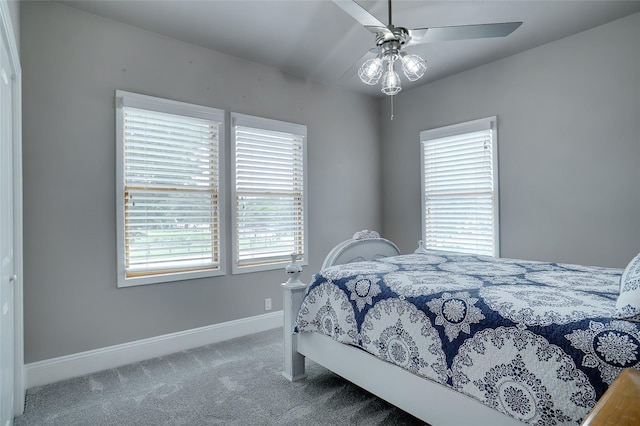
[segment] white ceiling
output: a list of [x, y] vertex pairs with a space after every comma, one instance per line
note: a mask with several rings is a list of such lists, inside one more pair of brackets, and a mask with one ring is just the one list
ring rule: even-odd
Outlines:
[[[237, 0], [230, 1], [214, 0], [68, 0], [60, 3], [177, 39], [274, 67], [292, 75], [315, 80], [380, 97], [379, 86], [366, 86], [357, 77], [357, 61], [369, 49], [375, 46], [375, 37], [330, 0], [259, 0], [255, 1]], [[453, 41], [413, 46], [406, 50], [421, 55], [428, 63], [427, 74], [418, 81], [411, 84], [402, 76], [403, 90], [439, 79], [585, 30], [640, 11], [640, 1], [588, 0], [504, 0], [500, 1], [478, 0], [415, 1], [397, 0], [393, 2], [393, 24], [409, 28], [520, 21], [523, 25], [506, 38]], [[387, 23], [387, 0], [361, 0], [360, 4], [381, 21]]]

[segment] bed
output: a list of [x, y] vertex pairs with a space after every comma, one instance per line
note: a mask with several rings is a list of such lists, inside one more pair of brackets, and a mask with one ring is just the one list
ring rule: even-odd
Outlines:
[[394, 244], [369, 231], [363, 231], [333, 249], [308, 287], [299, 281], [301, 267], [294, 261], [286, 268], [290, 278], [284, 286], [284, 375], [290, 380], [303, 380], [305, 356], [432, 425], [524, 425], [579, 424], [623, 368], [640, 368], [640, 326], [638, 322], [613, 318], [614, 313], [631, 307], [618, 308], [622, 270], [609, 268], [495, 258], [418, 249], [415, 254], [401, 255]]

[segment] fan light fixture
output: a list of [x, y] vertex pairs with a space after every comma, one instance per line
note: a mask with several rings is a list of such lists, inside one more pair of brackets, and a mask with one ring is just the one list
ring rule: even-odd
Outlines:
[[435, 42], [502, 37], [509, 35], [520, 26], [523, 22], [511, 22], [480, 24], [463, 25], [443, 27], [429, 27], [409, 29], [402, 27], [397, 27], [392, 24], [392, 0], [388, 0], [388, 25], [384, 24], [354, 0], [332, 0], [336, 4], [376, 36], [376, 47], [368, 51], [366, 55], [374, 54], [375, 57], [364, 62], [359, 69], [358, 74], [361, 80], [368, 85], [374, 85], [381, 81], [381, 92], [391, 97], [391, 119], [393, 119], [393, 96], [401, 91], [401, 81], [395, 70], [395, 63], [399, 61], [404, 74], [409, 81], [415, 81], [419, 79], [425, 74], [427, 67], [426, 63], [420, 56], [413, 54], [407, 54], [401, 50], [415, 45]]
[[[358, 74], [360, 78], [367, 85], [376, 85], [382, 77], [381, 92], [392, 97], [402, 90], [400, 78], [395, 70], [395, 63], [399, 60], [404, 75], [411, 81], [416, 81], [425, 74], [427, 66], [425, 60], [415, 54], [407, 54], [401, 51], [402, 46], [411, 40], [411, 36], [407, 28], [395, 27], [392, 23], [392, 9], [391, 0], [388, 3], [389, 22], [387, 26], [367, 27], [376, 33], [376, 48], [369, 51], [377, 54], [375, 58], [365, 61], [359, 69]], [[356, 9], [360, 14], [362, 10]]]
[[[399, 44], [397, 48], [391, 46], [376, 57], [368, 60], [363, 63], [358, 72], [359, 77], [365, 84], [372, 85], [377, 84], [382, 77], [382, 84], [381, 91], [387, 95], [395, 95], [401, 91], [401, 82], [399, 77], [395, 70], [395, 63], [399, 60], [403, 72], [409, 81], [415, 81], [422, 77], [425, 73], [427, 68], [426, 62], [418, 55], [399, 52]], [[386, 62], [386, 72], [384, 64]]]

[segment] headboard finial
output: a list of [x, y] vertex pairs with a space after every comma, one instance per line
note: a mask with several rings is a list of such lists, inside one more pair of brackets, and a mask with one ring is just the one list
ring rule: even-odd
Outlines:
[[413, 252], [419, 254], [428, 253], [428, 251], [429, 250], [425, 249], [423, 240], [419, 240], [418, 242], [418, 246], [416, 250]]
[[286, 266], [285, 270], [289, 277], [287, 283], [290, 284], [296, 283], [300, 283], [299, 277], [302, 272], [302, 266], [297, 262], [299, 254], [295, 253], [291, 253], [291, 259], [292, 259], [291, 263]]

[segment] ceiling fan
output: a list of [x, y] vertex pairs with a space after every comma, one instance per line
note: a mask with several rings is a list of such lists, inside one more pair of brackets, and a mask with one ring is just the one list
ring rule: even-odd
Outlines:
[[370, 85], [378, 84], [382, 76], [382, 85], [381, 90], [384, 94], [392, 96], [401, 91], [400, 79], [394, 69], [395, 61], [400, 61], [405, 76], [411, 81], [417, 80], [423, 76], [427, 68], [426, 63], [420, 56], [403, 52], [403, 48], [419, 44], [457, 40], [502, 37], [507, 36], [520, 26], [523, 22], [512, 22], [424, 28], [410, 29], [394, 26], [392, 22], [392, 1], [388, 0], [388, 26], [382, 23], [354, 0], [332, 0], [340, 7], [376, 36], [376, 47], [370, 50], [364, 56], [375, 54], [374, 58], [365, 61], [357, 72], [363, 82]]

